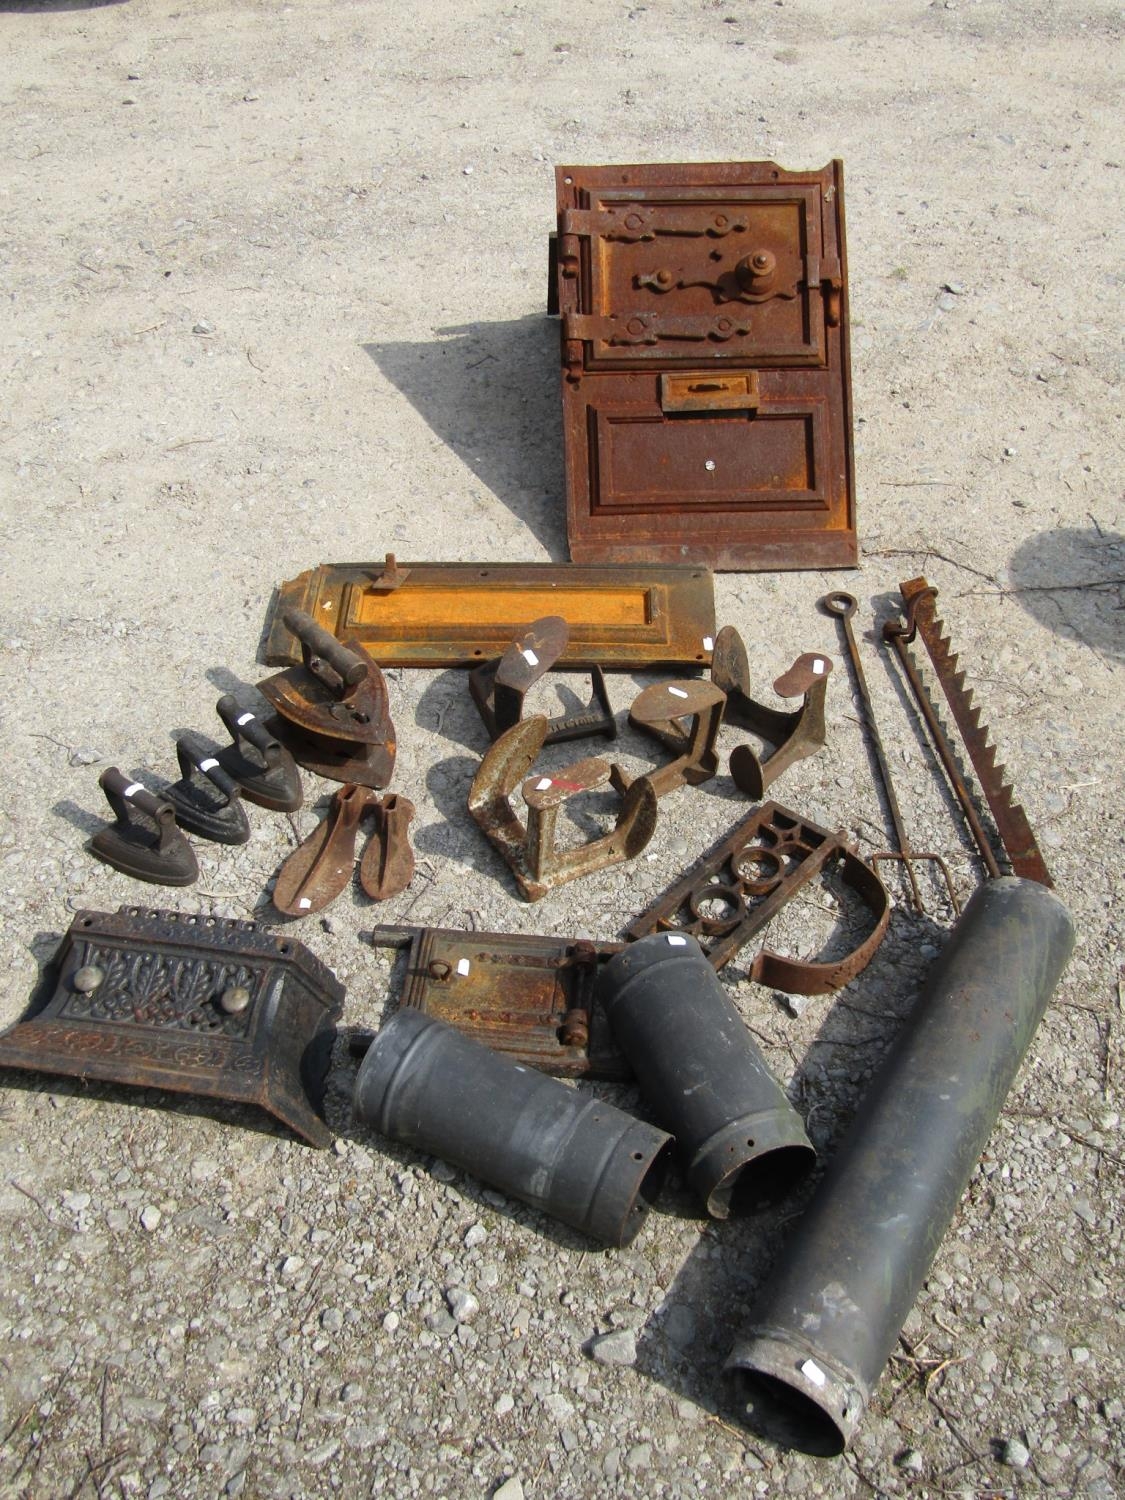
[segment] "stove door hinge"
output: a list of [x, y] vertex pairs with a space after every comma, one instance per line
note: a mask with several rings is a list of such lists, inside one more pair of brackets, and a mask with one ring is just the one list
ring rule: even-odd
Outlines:
[[808, 255], [805, 259], [804, 285], [811, 291], [819, 287], [823, 289], [825, 300], [825, 319], [828, 326], [837, 327], [841, 322], [843, 279], [839, 258]]

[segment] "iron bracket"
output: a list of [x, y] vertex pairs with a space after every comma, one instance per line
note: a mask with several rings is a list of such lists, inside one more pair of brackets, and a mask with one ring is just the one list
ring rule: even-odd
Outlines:
[[773, 802], [765, 803], [719, 842], [623, 930], [629, 941], [657, 931], [687, 932], [697, 939], [715, 969], [723, 967], [801, 889], [833, 864], [839, 864], [842, 879], [871, 911], [875, 924], [861, 943], [843, 958], [827, 962], [799, 960], [762, 948], [748, 969], [750, 979], [788, 993], [814, 995], [830, 993], [849, 982], [867, 966], [884, 937], [890, 915], [890, 898], [878, 874], [841, 838]]
[[576, 795], [603, 787], [611, 781], [611, 767], [602, 759], [589, 759], [572, 764], [553, 776], [529, 777], [520, 791], [527, 809], [526, 825], [514, 811], [511, 798], [517, 784], [526, 776], [546, 741], [548, 719], [536, 715], [513, 726], [487, 750], [471, 786], [467, 805], [472, 817], [511, 868], [526, 899], [536, 901], [552, 889], [578, 877], [622, 862], [637, 855], [651, 839], [657, 820], [656, 794], [649, 777], [638, 777], [624, 793], [614, 829], [608, 833], [576, 848], [556, 848], [556, 822], [561, 806]]
[[826, 743], [825, 696], [833, 659], [823, 654], [806, 653], [798, 657], [791, 668], [774, 682], [774, 691], [783, 698], [802, 697], [801, 708], [787, 713], [757, 702], [750, 694], [748, 660], [744, 644], [735, 627], [724, 626], [715, 638], [710, 680], [727, 695], [723, 721], [751, 731], [776, 747], [770, 755], [762, 759], [749, 745], [737, 745], [730, 757], [730, 772], [737, 786], [754, 800], [762, 799], [767, 788], [794, 762], [813, 754]]

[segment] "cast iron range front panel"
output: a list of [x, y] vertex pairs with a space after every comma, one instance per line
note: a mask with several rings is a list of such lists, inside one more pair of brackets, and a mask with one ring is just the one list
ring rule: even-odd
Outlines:
[[556, 169], [558, 231], [553, 260], [561, 338], [569, 542], [576, 563], [695, 562], [725, 571], [842, 567], [856, 565], [848, 313], [841, 162], [818, 171], [789, 173], [770, 163], [573, 167]]

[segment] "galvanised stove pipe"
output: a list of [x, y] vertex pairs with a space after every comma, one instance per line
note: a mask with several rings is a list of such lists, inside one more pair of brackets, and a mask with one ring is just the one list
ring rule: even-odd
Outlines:
[[611, 1246], [625, 1246], [634, 1238], [667, 1173], [671, 1143], [667, 1134], [589, 1093], [572, 1088], [469, 1039], [448, 1024], [404, 1006], [377, 1033], [359, 1069], [353, 1098], [356, 1117], [390, 1138], [442, 1158], [508, 1194]]
[[959, 917], [922, 997], [906, 1022], [751, 1312], [747, 1331], [728, 1359], [748, 1421], [779, 1441], [815, 1455], [837, 1455], [847, 1446], [901, 1331], [1073, 948], [1074, 928], [1064, 905], [1044, 885], [1004, 876], [980, 886]]
[[688, 1181], [713, 1217], [724, 1218], [783, 1196], [812, 1167], [816, 1157], [801, 1120], [778, 1083], [713, 968], [693, 936], [666, 932], [648, 935], [626, 946], [602, 968], [597, 991], [616, 1039], [654, 1116], [676, 1137], [677, 1150]]

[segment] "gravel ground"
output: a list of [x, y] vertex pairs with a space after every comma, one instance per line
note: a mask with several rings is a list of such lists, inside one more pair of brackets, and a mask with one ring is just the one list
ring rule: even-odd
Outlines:
[[[846, 159], [862, 570], [854, 574], [717, 578], [718, 617], [741, 629], [762, 694], [801, 649], [833, 653], [829, 745], [775, 786], [779, 800], [875, 849], [888, 840], [833, 624], [814, 603], [831, 586], [859, 595], [862, 650], [913, 842], [947, 854], [963, 895], [978, 879], [971, 853], [874, 636], [902, 578], [927, 573], [1078, 931], [1077, 950], [851, 1451], [833, 1462], [786, 1453], [740, 1428], [719, 1374], [735, 1330], [801, 1202], [730, 1224], [705, 1223], [673, 1184], [629, 1251], [603, 1251], [441, 1164], [350, 1124], [351, 1062], [338, 1046], [327, 1106], [336, 1148], [317, 1153], [241, 1109], [6, 1072], [0, 1119], [0, 1488], [16, 1496], [603, 1495], [1117, 1494], [1122, 1490], [1121, 793], [1122, 608], [1120, 11], [1105, 2], [737, 0], [398, 7], [383, 3], [5, 3], [0, 5], [3, 177], [0, 462], [5, 538], [0, 616], [0, 959], [6, 971], [0, 1020], [14, 1021], [75, 908], [110, 910], [152, 894], [91, 860], [83, 843], [105, 814], [95, 778], [110, 763], [155, 786], [175, 777], [172, 740], [187, 725], [213, 733], [218, 691], [258, 680], [258, 638], [272, 586], [315, 562], [360, 558], [565, 560], [556, 329], [542, 316], [554, 162], [774, 158], [789, 167]], [[728, 777], [665, 799], [655, 840], [636, 862], [525, 905], [463, 810], [484, 739], [459, 674], [388, 673], [400, 751], [393, 787], [417, 804], [415, 882], [381, 908], [354, 892], [296, 931], [348, 986], [347, 1025], [378, 1024], [391, 970], [363, 936], [376, 920], [609, 937], [746, 810]], [[822, 1148], [831, 1149], [941, 945], [950, 913], [932, 891], [924, 918], [897, 902], [888, 939], [869, 970], [837, 997], [795, 1006], [729, 972], [729, 988]], [[201, 845], [201, 881], [162, 905], [274, 923], [269, 882], [332, 788], [308, 780], [309, 805], [291, 820], [252, 809], [253, 839], [239, 850]], [[787, 908], [769, 942], [794, 953], [847, 944], [848, 916], [819, 891]], [[623, 712], [637, 685], [618, 676], [610, 691]]]

